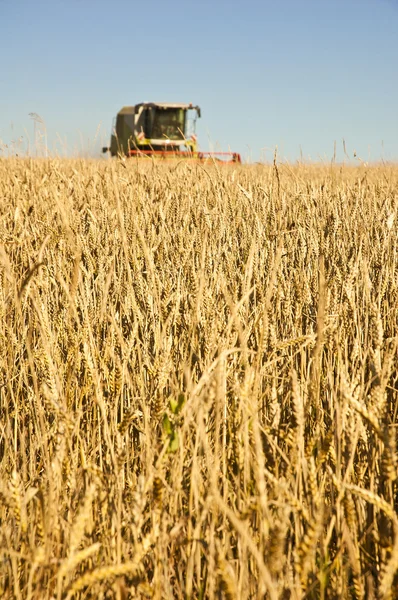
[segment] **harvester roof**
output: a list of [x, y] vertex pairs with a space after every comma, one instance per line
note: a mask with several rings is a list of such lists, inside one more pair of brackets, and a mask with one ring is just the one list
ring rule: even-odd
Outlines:
[[197, 106], [193, 106], [192, 102], [188, 104], [186, 103], [168, 103], [145, 102], [130, 106], [126, 106], [122, 108], [119, 112], [119, 114], [127, 115], [128, 114], [133, 114], [141, 107], [164, 108], [164, 109], [171, 108], [179, 108], [187, 110], [190, 109], [194, 109], [198, 110], [200, 108]]

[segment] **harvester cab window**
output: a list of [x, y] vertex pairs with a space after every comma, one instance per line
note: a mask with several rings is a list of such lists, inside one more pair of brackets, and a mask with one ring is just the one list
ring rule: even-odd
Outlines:
[[145, 107], [143, 111], [143, 116], [142, 120], [144, 124], [145, 137], [150, 139], [153, 138], [152, 132], [155, 115], [155, 109], [152, 107]]
[[156, 109], [152, 130], [151, 139], [161, 139], [180, 140], [184, 139], [185, 131], [185, 112], [183, 109], [175, 108], [169, 108], [165, 109]]

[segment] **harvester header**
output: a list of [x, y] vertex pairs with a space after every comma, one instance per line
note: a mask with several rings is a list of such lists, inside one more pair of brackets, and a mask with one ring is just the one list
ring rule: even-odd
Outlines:
[[145, 102], [131, 106], [125, 106], [118, 113], [115, 120], [111, 137], [110, 147], [103, 147], [103, 152], [110, 152], [112, 156], [122, 155], [139, 157], [186, 158], [202, 161], [209, 158], [226, 162], [233, 162], [240, 163], [241, 159], [239, 153], [225, 152], [199, 152], [197, 147], [196, 124], [197, 118], [201, 117], [200, 107], [184, 103], [161, 103]]

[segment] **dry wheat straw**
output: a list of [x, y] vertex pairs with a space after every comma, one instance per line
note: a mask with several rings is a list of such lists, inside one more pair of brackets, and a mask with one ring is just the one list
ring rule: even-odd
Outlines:
[[168, 166], [157, 161], [0, 160], [0, 252], [0, 541], [1, 553], [0, 595], [5, 598], [37, 600], [96, 597], [201, 599], [226, 598], [389, 598], [397, 585], [397, 374], [398, 169], [390, 164], [369, 166], [281, 164], [276, 153], [272, 165], [221, 168], [216, 164]]

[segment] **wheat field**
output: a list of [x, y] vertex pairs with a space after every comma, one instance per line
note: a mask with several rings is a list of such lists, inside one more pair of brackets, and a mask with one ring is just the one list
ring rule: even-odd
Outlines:
[[396, 435], [398, 412], [398, 166], [284, 165], [227, 167], [179, 162], [171, 166], [149, 161], [39, 160], [11, 158], [0, 160], [0, 593], [2, 600], [136, 599], [392, 599], [398, 597], [398, 544]]

